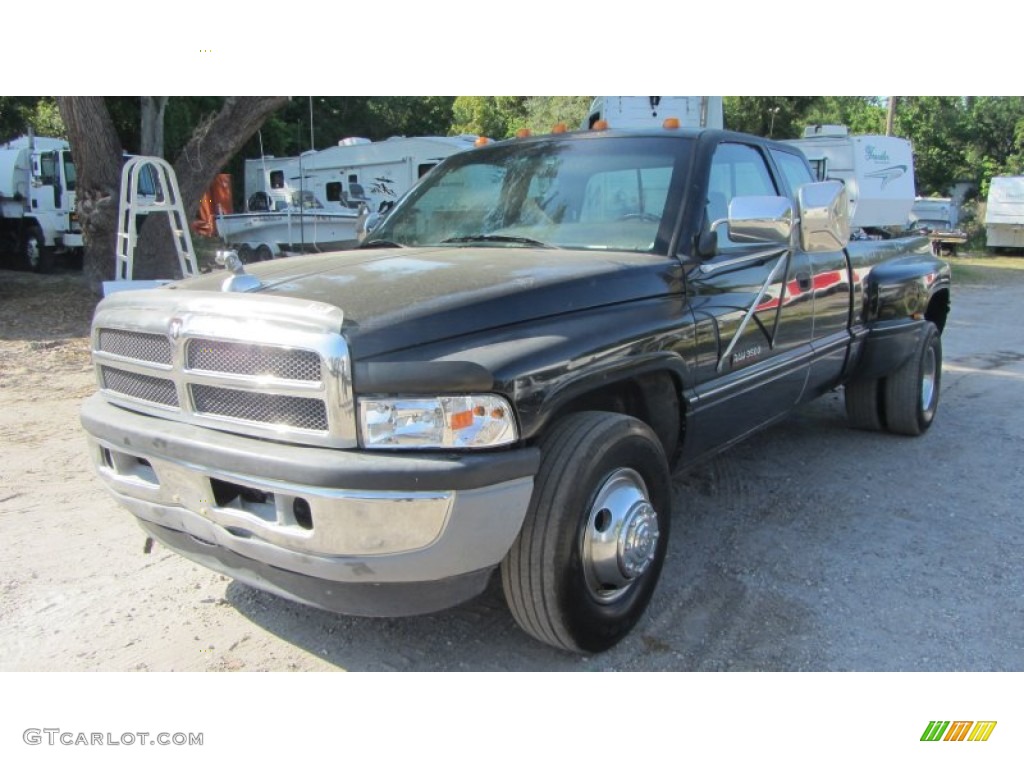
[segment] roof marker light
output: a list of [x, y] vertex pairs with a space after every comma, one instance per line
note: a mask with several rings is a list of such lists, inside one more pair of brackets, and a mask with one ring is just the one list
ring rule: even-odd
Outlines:
[[521, 128], [516, 131], [516, 138], [525, 138], [531, 136], [531, 131], [527, 128]]
[[675, 117], [667, 117], [663, 122], [663, 128], [667, 130], [676, 130], [680, 128], [680, 120]]
[[553, 125], [552, 130], [551, 129], [552, 134], [561, 134], [567, 132], [567, 127], [564, 122], [560, 122]]
[[592, 130], [602, 131], [603, 130], [607, 130], [609, 126], [607, 120], [596, 120], [592, 127]]
[[474, 146], [479, 146], [477, 147], [483, 146], [491, 142], [486, 136], [479, 136], [474, 142]]

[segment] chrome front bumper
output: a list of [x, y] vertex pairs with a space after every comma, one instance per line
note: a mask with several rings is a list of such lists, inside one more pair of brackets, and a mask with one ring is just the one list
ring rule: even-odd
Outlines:
[[398, 615], [436, 610], [472, 597], [484, 588], [489, 573], [511, 547], [527, 510], [539, 457], [535, 449], [471, 456], [451, 454], [434, 457], [391, 455], [282, 444], [163, 420], [115, 407], [96, 394], [85, 403], [82, 414], [96, 471], [118, 501], [135, 515], [151, 535], [182, 554], [252, 585], [331, 610], [368, 615]]

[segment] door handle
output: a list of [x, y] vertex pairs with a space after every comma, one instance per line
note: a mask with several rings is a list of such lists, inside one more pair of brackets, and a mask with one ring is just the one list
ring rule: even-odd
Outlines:
[[809, 272], [798, 272], [796, 275], [797, 284], [801, 291], [809, 291], [812, 287], [812, 279]]

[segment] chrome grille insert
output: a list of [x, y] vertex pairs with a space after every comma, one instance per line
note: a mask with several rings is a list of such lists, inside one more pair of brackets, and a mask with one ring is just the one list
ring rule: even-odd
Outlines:
[[228, 418], [313, 431], [327, 431], [328, 425], [325, 405], [322, 400], [282, 395], [270, 395], [257, 392], [237, 390], [194, 384], [189, 387], [196, 412]]
[[98, 382], [105, 398], [121, 407], [162, 418], [248, 436], [283, 440], [307, 445], [346, 449], [358, 446], [349, 348], [343, 335], [344, 315], [339, 308], [319, 302], [277, 296], [162, 289], [116, 292], [99, 303], [93, 322], [93, 355]]
[[187, 344], [187, 367], [192, 370], [253, 376], [267, 376], [289, 380], [317, 381], [321, 379], [320, 356], [314, 351], [270, 346], [253, 343], [233, 342], [193, 337]]
[[156, 363], [169, 366], [172, 362], [172, 347], [169, 339], [164, 335], [137, 332], [114, 329], [101, 329], [98, 336], [98, 350], [122, 357]]
[[102, 370], [103, 384], [104, 388], [126, 396], [166, 406], [177, 408], [179, 404], [175, 386], [172, 381], [155, 377], [109, 367], [103, 365]]

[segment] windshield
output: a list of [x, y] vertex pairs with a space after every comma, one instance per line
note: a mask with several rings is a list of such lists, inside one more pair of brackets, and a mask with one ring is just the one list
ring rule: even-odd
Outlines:
[[[451, 244], [503, 247], [538, 246], [665, 253], [668, 235], [660, 231], [666, 209], [679, 203], [669, 199], [669, 190], [681, 190], [682, 184], [673, 184], [673, 175], [684, 172], [691, 141], [677, 137], [626, 137], [524, 140], [462, 153], [447, 159], [412, 190], [365, 243], [384, 242], [412, 246]], [[667, 221], [666, 233], [675, 222]]]

